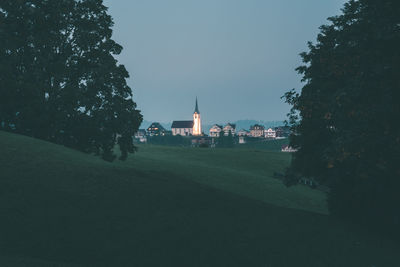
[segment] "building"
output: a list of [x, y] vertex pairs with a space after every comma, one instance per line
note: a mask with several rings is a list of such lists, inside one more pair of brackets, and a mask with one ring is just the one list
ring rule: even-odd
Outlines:
[[172, 130], [172, 135], [190, 136], [193, 135], [198, 136], [202, 135], [201, 117], [199, 111], [197, 98], [196, 96], [195, 109], [193, 115], [193, 120], [191, 121], [173, 121], [171, 128]]
[[257, 124], [256, 124], [250, 127], [250, 136], [255, 137], [264, 137], [264, 133], [265, 127], [261, 125]]
[[196, 96], [195, 110], [193, 114], [193, 135], [200, 136], [198, 135], [202, 135], [201, 118], [200, 113], [198, 107], [198, 103], [197, 98]]
[[270, 128], [266, 130], [265, 131], [265, 138], [274, 138], [272, 139], [276, 138], [276, 131], [274, 129]]
[[175, 135], [188, 136], [193, 135], [193, 121], [173, 121], [171, 128], [172, 128], [172, 135], [177, 136]]
[[228, 123], [228, 124], [224, 126], [223, 131], [224, 131], [224, 135], [226, 136], [230, 135], [229, 134], [230, 131], [233, 137], [235, 135], [236, 125], [234, 124]]
[[164, 136], [166, 131], [164, 127], [159, 123], [157, 122], [153, 122], [147, 129], [147, 135], [152, 136]]
[[246, 142], [245, 136], [239, 136], [239, 141], [238, 139], [239, 144], [245, 144]]
[[212, 137], [219, 137], [220, 133], [223, 129], [223, 127], [221, 125], [215, 124], [210, 128], [209, 132], [209, 136]]
[[283, 145], [281, 149], [282, 152], [295, 152], [298, 150], [291, 147], [288, 145]]
[[244, 136], [249, 136], [250, 135], [249, 131], [245, 130], [246, 129], [241, 129], [241, 130], [237, 132], [237, 134], [239, 137]]
[[147, 137], [146, 130], [144, 129], [140, 129], [135, 133], [134, 137], [138, 142], [145, 143], [147, 142]]

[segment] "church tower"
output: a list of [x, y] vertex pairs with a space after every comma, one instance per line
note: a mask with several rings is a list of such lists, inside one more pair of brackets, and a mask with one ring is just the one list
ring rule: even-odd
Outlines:
[[202, 134], [201, 123], [201, 118], [200, 113], [198, 107], [198, 103], [197, 98], [196, 96], [195, 112], [194, 110], [193, 119], [193, 135], [200, 135]]

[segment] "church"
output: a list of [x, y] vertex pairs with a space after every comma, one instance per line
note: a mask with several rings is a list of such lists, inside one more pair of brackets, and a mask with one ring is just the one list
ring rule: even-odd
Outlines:
[[202, 135], [201, 120], [200, 112], [199, 111], [197, 98], [196, 96], [195, 109], [193, 115], [193, 120], [187, 121], [173, 121], [171, 128], [172, 128], [172, 135], [191, 136], [198, 136]]

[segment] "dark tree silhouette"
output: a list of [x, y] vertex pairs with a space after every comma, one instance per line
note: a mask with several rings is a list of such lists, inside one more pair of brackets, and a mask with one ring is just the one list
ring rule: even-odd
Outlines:
[[132, 138], [143, 118], [132, 99], [132, 93], [126, 82], [129, 75], [124, 66], [118, 64], [114, 56], [121, 53], [122, 47], [111, 39], [113, 22], [101, 0], [86, 0], [82, 1], [72, 0], [16, 0], [16, 1], [0, 1], [0, 128], [61, 144], [87, 152], [100, 154], [103, 158], [112, 161], [115, 157], [113, 149], [117, 141], [122, 152], [121, 159], [126, 159], [127, 154], [134, 151]]
[[286, 101], [293, 106], [289, 117], [294, 133], [291, 137], [291, 146], [297, 148], [286, 182], [292, 184], [297, 182], [299, 175], [313, 178], [330, 187], [329, 208], [333, 214], [382, 226], [400, 227], [400, 216], [398, 210], [400, 182], [400, 126], [398, 117], [400, 113], [400, 2], [396, 0], [361, 0], [348, 2], [344, 7], [343, 14], [329, 19], [331, 24], [322, 26], [316, 45], [309, 43], [309, 51], [301, 55], [305, 64], [297, 69], [302, 76], [305, 83], [300, 94], [293, 90], [285, 94]]
[[222, 131], [219, 133], [219, 137], [217, 139], [217, 147], [220, 148], [230, 148], [234, 147], [234, 138], [231, 130], [230, 132], [229, 130], [228, 135], [225, 135], [224, 131]]

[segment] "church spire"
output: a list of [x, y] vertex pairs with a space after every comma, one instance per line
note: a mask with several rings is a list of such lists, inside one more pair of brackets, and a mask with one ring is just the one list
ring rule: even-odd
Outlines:
[[196, 99], [195, 109], [194, 113], [196, 113], [200, 114], [198, 107], [198, 105], [197, 96]]
[[199, 136], [202, 135], [201, 120], [201, 116], [198, 107], [198, 103], [197, 98], [196, 96], [195, 110], [193, 114], [193, 130], [192, 134], [195, 136]]

